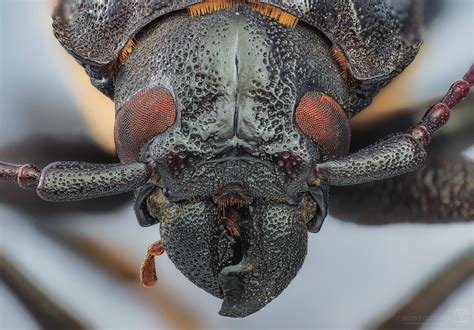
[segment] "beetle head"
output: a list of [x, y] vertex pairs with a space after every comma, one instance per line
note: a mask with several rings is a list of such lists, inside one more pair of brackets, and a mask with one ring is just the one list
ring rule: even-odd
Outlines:
[[208, 16], [192, 18], [183, 13], [174, 14], [153, 24], [136, 37], [137, 44], [118, 74], [115, 87], [117, 108], [116, 135], [117, 149], [122, 161], [140, 160], [156, 162], [161, 180], [138, 191], [136, 210], [142, 226], [160, 222], [163, 242], [168, 255], [182, 272], [197, 285], [214, 295], [225, 299], [220, 313], [230, 316], [245, 316], [258, 310], [275, 297], [290, 283], [306, 257], [307, 230], [318, 231], [326, 214], [327, 189], [323, 187], [308, 188], [307, 177], [315, 162], [346, 153], [350, 135], [346, 116], [341, 106], [348, 100], [347, 85], [331, 52], [331, 44], [314, 29], [300, 25], [293, 30], [243, 6]]

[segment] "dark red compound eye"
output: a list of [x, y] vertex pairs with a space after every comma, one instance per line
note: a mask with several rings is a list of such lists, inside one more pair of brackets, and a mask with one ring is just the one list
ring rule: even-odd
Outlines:
[[172, 95], [169, 90], [161, 86], [157, 86], [149, 89], [140, 91], [122, 106], [117, 115], [115, 123], [115, 141], [118, 156], [122, 162], [137, 160], [140, 155], [140, 151], [144, 144], [151, 138], [164, 132], [173, 125], [176, 119], [176, 106]]
[[297, 125], [303, 133], [311, 137], [317, 143], [321, 146], [326, 157], [331, 158], [336, 158], [347, 154], [349, 150], [351, 133], [348, 118], [338, 103], [333, 99], [327, 95], [321, 92], [310, 92], [304, 95], [295, 111], [295, 120]]

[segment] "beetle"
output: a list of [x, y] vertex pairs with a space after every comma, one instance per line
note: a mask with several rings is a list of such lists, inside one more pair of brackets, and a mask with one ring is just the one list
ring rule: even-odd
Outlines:
[[[135, 212], [141, 226], [160, 224], [162, 240], [150, 247], [142, 267], [142, 280], [147, 287], [156, 281], [153, 258], [166, 251], [179, 270], [198, 286], [223, 300], [222, 316], [242, 317], [258, 311], [283, 291], [294, 277], [304, 262], [308, 232], [318, 232], [328, 211], [329, 186], [354, 185], [360, 192], [368, 187], [361, 184], [396, 176], [417, 169], [423, 164], [431, 135], [449, 120], [449, 111], [467, 95], [474, 80], [472, 67], [462, 80], [454, 84], [444, 99], [430, 108], [420, 122], [408, 131], [390, 136], [357, 152], [349, 153], [350, 135], [349, 119], [368, 105], [374, 96], [412, 61], [420, 46], [419, 38], [421, 1], [374, 1], [371, 7], [362, 1], [217, 1], [150, 1], [146, 3], [78, 1], [63, 1], [53, 14], [55, 35], [66, 50], [83, 65], [93, 85], [116, 102], [115, 138], [120, 164], [107, 165], [72, 162], [53, 163], [41, 171], [32, 165], [0, 164], [0, 179], [18, 182], [21, 187], [34, 189], [42, 199], [55, 202], [93, 198], [135, 190]], [[472, 201], [454, 206], [447, 211], [461, 219], [473, 217]], [[472, 166], [466, 164], [462, 170], [472, 177]], [[429, 217], [434, 210], [427, 210], [422, 216]]]

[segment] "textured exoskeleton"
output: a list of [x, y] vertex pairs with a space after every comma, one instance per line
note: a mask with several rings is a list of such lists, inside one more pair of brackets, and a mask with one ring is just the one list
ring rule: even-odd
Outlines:
[[2, 165], [0, 178], [17, 180], [21, 186], [35, 188], [42, 199], [55, 201], [84, 199], [135, 190], [135, 209], [140, 225], [147, 226], [159, 223], [164, 249], [179, 270], [198, 286], [224, 300], [220, 314], [242, 318], [259, 310], [282, 292], [300, 269], [305, 257], [308, 231], [318, 232], [327, 213], [329, 186], [353, 185], [399, 175], [419, 168], [423, 163], [431, 134], [446, 122], [451, 108], [467, 95], [474, 79], [472, 70], [410, 131], [392, 136], [349, 156], [350, 134], [349, 119], [368, 105], [375, 94], [395, 77], [412, 61], [420, 46], [421, 1], [358, 0], [274, 1], [95, 1], [62, 1], [54, 13], [54, 33], [62, 45], [84, 67], [94, 86], [115, 101], [117, 111], [115, 134], [118, 155], [123, 164], [103, 165], [64, 162], [51, 165], [41, 172], [31, 166]]

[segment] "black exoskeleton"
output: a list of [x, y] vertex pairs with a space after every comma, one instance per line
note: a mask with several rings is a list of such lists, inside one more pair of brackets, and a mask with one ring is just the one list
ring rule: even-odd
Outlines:
[[[17, 181], [21, 187], [34, 189], [41, 198], [51, 201], [78, 200], [135, 191], [135, 211], [142, 227], [160, 223], [162, 241], [150, 248], [142, 270], [144, 285], [152, 285], [156, 279], [153, 258], [166, 251], [179, 270], [198, 286], [223, 300], [221, 315], [241, 318], [258, 311], [283, 291], [298, 272], [306, 255], [308, 232], [318, 232], [328, 212], [329, 187], [361, 184], [397, 176], [420, 168], [425, 160], [427, 146], [433, 133], [448, 121], [451, 109], [469, 94], [474, 78], [473, 66], [460, 81], [454, 84], [444, 99], [429, 109], [418, 124], [405, 132], [392, 135], [354, 153], [349, 153], [351, 134], [349, 119], [368, 105], [374, 96], [412, 61], [420, 47], [421, 1], [348, 0], [344, 1], [240, 1], [234, 0], [134, 2], [118, 0], [109, 2], [89, 1], [62, 1], [54, 13], [54, 33], [62, 45], [85, 69], [94, 85], [116, 103], [115, 141], [121, 164], [105, 165], [74, 162], [53, 163], [41, 171], [31, 165], [0, 164], [0, 180]], [[460, 206], [459, 219], [474, 218], [473, 200]], [[468, 176], [472, 177], [473, 167], [467, 167]]]

